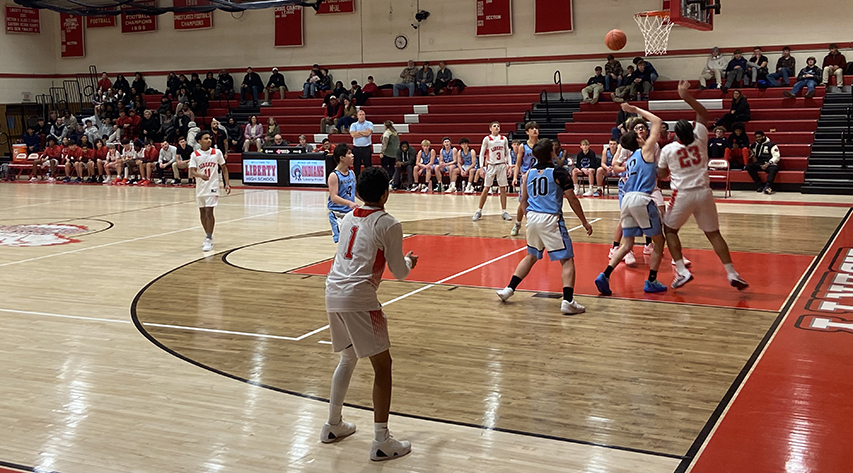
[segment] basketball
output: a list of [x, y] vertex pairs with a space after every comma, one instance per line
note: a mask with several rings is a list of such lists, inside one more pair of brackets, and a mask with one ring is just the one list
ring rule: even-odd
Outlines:
[[627, 38], [626, 34], [622, 31], [618, 29], [613, 29], [606, 34], [605, 39], [605, 43], [608, 48], [615, 51], [624, 48], [627, 42]]

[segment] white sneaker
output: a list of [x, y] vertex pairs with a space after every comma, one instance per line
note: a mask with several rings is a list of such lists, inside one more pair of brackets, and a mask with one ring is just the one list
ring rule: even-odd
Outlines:
[[488, 195], [493, 195], [494, 193], [494, 187], [490, 187], [489, 190]]
[[580, 186], [575, 186], [574, 188], [574, 192], [576, 196], [582, 196], [582, 192], [581, 191]]
[[332, 425], [326, 422], [322, 428], [320, 440], [324, 443], [331, 443], [348, 436], [356, 432], [356, 425], [352, 423], [341, 421], [338, 425]]
[[370, 459], [374, 461], [382, 461], [397, 458], [410, 453], [411, 449], [411, 443], [408, 441], [399, 441], [393, 438], [389, 432], [388, 438], [383, 442], [377, 442], [375, 439], [372, 443], [370, 453]]
[[519, 232], [521, 225], [521, 223], [520, 222], [516, 222], [513, 226], [510, 233], [511, 236], [517, 236]]
[[445, 190], [444, 192], [447, 193], [454, 193], [456, 192], [456, 188], [455, 184], [453, 184], [449, 186]]
[[48, 177], [47, 182], [50, 183], [55, 183], [56, 181], [56, 179], [52, 177]]
[[204, 252], [212, 251], [213, 249], [213, 242], [211, 238], [206, 238], [203, 243], [202, 248]]
[[563, 300], [561, 304], [561, 313], [566, 315], [579, 314], [585, 312], [585, 307], [573, 300], [571, 301]]
[[506, 287], [503, 289], [497, 290], [496, 292], [500, 299], [505, 302], [514, 294], [514, 290], [510, 287]]
[[38, 179], [35, 177], [31, 177], [29, 180], [30, 183], [34, 183], [38, 182]]
[[618, 247], [611, 247], [608, 254], [608, 261], [612, 259]]
[[588, 191], [583, 194], [584, 197], [589, 197], [593, 196], [594, 192], [592, 188], [591, 187]]
[[644, 255], [648, 255], [652, 254], [654, 246], [654, 243], [648, 243], [650, 244], [644, 246], [643, 253]]
[[504, 210], [502, 213], [502, 219], [506, 221], [510, 221], [514, 219], [509, 215], [507, 211]]
[[[682, 256], [682, 257], [684, 261], [685, 267], [689, 267], [692, 265], [691, 261], [686, 258], [687, 257]], [[674, 266], [676, 265], [675, 260], [672, 260], [671, 262], [672, 266]]]
[[468, 194], [472, 194], [474, 191], [474, 186], [469, 183], [465, 189], [464, 193]]
[[429, 186], [424, 184], [422, 184], [420, 190], [420, 192], [425, 193], [427, 193], [429, 189]]
[[731, 286], [736, 288], [739, 291], [747, 288], [750, 285], [739, 275], [735, 275], [735, 277], [728, 277]]
[[629, 251], [622, 260], [627, 266], [632, 267], [636, 266], [636, 259], [634, 254], [633, 251]]
[[482, 210], [477, 210], [479, 211], [476, 211], [472, 218], [473, 221], [478, 221], [482, 216]]
[[685, 274], [681, 274], [676, 271], [674, 277], [673, 281], [670, 286], [674, 289], [678, 288], [684, 285], [693, 279], [693, 275], [689, 271]]

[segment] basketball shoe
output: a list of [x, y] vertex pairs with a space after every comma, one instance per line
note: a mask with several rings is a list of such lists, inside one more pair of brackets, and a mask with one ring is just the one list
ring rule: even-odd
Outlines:
[[411, 449], [411, 443], [408, 441], [399, 441], [393, 438], [389, 431], [387, 439], [384, 442], [372, 441], [370, 453], [370, 459], [374, 461], [382, 461], [400, 457], [410, 453]]
[[332, 425], [327, 422], [324, 425], [321, 431], [321, 442], [326, 443], [331, 443], [353, 434], [356, 432], [356, 425], [353, 423], [345, 422], [341, 419], [340, 423], [336, 425]]
[[595, 284], [597, 288], [602, 295], [608, 296], [612, 294], [609, 284], [609, 279], [604, 273], [600, 273], [598, 277], [595, 280]]
[[508, 214], [508, 213], [505, 209], [502, 213], [502, 219], [506, 221], [510, 221], [514, 219]]
[[513, 226], [510, 233], [511, 236], [517, 236], [519, 232], [521, 225], [521, 223], [519, 222], [515, 222]]
[[214, 250], [213, 249], [213, 242], [212, 238], [206, 238], [203, 243], [202, 248], [205, 252]]
[[693, 279], [693, 275], [689, 271], [685, 274], [682, 274], [676, 271], [674, 277], [673, 281], [670, 286], [674, 289], [681, 287], [689, 282]]
[[502, 301], [506, 302], [509, 298], [513, 296], [515, 291], [510, 287], [506, 287], [503, 289], [499, 289], [501, 290], [496, 291], [496, 293]]
[[561, 313], [565, 315], [579, 314], [585, 312], [585, 307], [581, 305], [574, 300], [571, 301], [563, 300], [561, 304]]
[[749, 285], [743, 278], [737, 275], [733, 277], [730, 276], [729, 279], [730, 285], [738, 289], [739, 291], [747, 288]]
[[665, 292], [668, 288], [658, 280], [652, 281], [646, 280], [644, 284], [644, 292], [649, 293], [656, 293]]
[[472, 219], [474, 221], [478, 221], [482, 216], [482, 210], [477, 210], [473, 216]]

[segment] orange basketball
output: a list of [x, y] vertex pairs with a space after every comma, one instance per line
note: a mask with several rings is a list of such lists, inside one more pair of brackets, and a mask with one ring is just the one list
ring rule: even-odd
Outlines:
[[626, 34], [622, 31], [618, 29], [613, 29], [606, 34], [605, 39], [605, 43], [607, 47], [611, 50], [619, 50], [624, 48], [627, 42], [627, 38]]

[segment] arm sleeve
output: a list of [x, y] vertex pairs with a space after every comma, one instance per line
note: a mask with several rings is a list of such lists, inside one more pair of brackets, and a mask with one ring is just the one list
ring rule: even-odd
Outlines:
[[[394, 220], [390, 227], [386, 228], [382, 236], [382, 242], [384, 249], [385, 258], [389, 269], [394, 277], [399, 280], [403, 280], [408, 276], [411, 269], [411, 265], [409, 261], [405, 256], [402, 246], [403, 234], [401, 223]], [[391, 219], [390, 215], [381, 217], [384, 220]]]
[[559, 167], [561, 168], [555, 168], [553, 175], [556, 182], [560, 187], [563, 192], [569, 189], [573, 189], [573, 184], [568, 172], [565, 168]]

